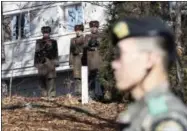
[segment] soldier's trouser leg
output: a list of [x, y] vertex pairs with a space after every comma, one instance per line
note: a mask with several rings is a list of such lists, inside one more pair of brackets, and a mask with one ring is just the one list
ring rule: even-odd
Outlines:
[[90, 71], [89, 74], [89, 95], [93, 100], [95, 97], [95, 71]]
[[95, 94], [95, 97], [99, 99], [103, 96], [103, 91], [100, 83], [99, 80], [98, 71], [97, 74], [95, 77], [95, 82], [94, 80], [95, 84], [95, 92], [94, 90]]
[[75, 78], [75, 91], [76, 95], [81, 95], [81, 79], [77, 78]]
[[54, 78], [48, 78], [46, 81], [47, 88], [48, 96], [49, 97], [55, 97], [56, 95], [56, 79]]
[[89, 79], [90, 79], [90, 83], [91, 87], [90, 88], [90, 92], [89, 92], [92, 98], [96, 99], [100, 99], [103, 95], [103, 91], [101, 85], [99, 81], [98, 71], [96, 70], [94, 70], [91, 75]]
[[39, 79], [40, 89], [41, 87], [42, 91], [41, 95], [44, 97], [48, 96], [47, 95], [47, 91], [46, 78], [44, 76], [40, 76]]

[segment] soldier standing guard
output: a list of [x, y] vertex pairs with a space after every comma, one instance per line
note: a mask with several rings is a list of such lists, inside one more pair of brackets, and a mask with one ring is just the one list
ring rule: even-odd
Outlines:
[[70, 52], [70, 64], [74, 65], [73, 66], [73, 74], [75, 85], [76, 86], [75, 89], [76, 94], [79, 95], [81, 94], [81, 68], [82, 64], [81, 61], [83, 53], [84, 39], [83, 33], [84, 29], [84, 27], [81, 23], [81, 25], [75, 25], [74, 29], [76, 33], [76, 37], [75, 37], [71, 39]]
[[98, 72], [101, 65], [101, 57], [99, 53], [99, 47], [100, 43], [102, 36], [101, 38], [101, 33], [98, 32], [99, 24], [99, 22], [97, 21], [91, 21], [89, 24], [89, 25], [91, 29], [91, 34], [87, 34], [85, 37], [85, 45], [87, 49], [87, 62], [89, 74], [89, 89], [90, 97], [94, 99], [99, 99], [103, 96], [103, 92], [101, 88], [101, 86], [98, 79]]
[[113, 43], [116, 47], [116, 57], [112, 64], [116, 81], [116, 85], [119, 90], [124, 91], [129, 91], [135, 100], [135, 103], [131, 104], [126, 111], [122, 112], [119, 116], [117, 120], [121, 126], [120, 127], [120, 131], [187, 131], [187, 111], [186, 107], [181, 100], [180, 100], [171, 92], [169, 82], [168, 74], [168, 70], [171, 65], [175, 61], [176, 57], [176, 50], [173, 33], [169, 29], [160, 19], [153, 17], [146, 17], [144, 18], [126, 18], [117, 22], [114, 26], [113, 31]]
[[56, 67], [59, 66], [58, 54], [58, 50], [57, 41], [53, 39], [50, 38], [50, 35], [51, 29], [49, 26], [45, 26], [41, 28], [41, 31], [43, 35], [43, 38], [36, 41], [35, 58], [34, 62], [35, 66], [38, 70], [38, 74], [39, 78], [40, 86], [42, 90], [42, 95], [45, 96], [52, 97], [56, 96]]

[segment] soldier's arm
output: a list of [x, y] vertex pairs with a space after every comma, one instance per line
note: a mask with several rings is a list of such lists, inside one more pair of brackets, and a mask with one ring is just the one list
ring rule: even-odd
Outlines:
[[75, 38], [72, 38], [70, 42], [70, 53], [73, 53], [75, 49]]
[[73, 57], [74, 43], [74, 39], [73, 37], [70, 41], [70, 52], [69, 65], [72, 65], [73, 63]]
[[39, 59], [38, 56], [39, 50], [40, 52], [39, 40], [37, 40], [36, 43], [35, 48], [34, 61], [34, 66], [37, 67], [39, 63], [38, 60]]
[[85, 37], [84, 42], [84, 48], [87, 48], [88, 47], [89, 37], [91, 37], [87, 34]]
[[54, 48], [53, 49], [54, 53], [53, 51], [54, 57], [54, 58], [56, 66], [59, 66], [59, 62], [58, 51], [58, 47], [57, 42], [58, 41], [54, 40]]

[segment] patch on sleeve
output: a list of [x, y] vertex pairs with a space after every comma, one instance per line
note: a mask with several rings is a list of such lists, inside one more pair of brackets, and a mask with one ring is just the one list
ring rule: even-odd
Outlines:
[[166, 120], [168, 121], [164, 121], [156, 125], [156, 128], [155, 126], [154, 131], [184, 131], [184, 130], [183, 126], [179, 123], [173, 120]]
[[166, 103], [165, 98], [164, 96], [160, 96], [162, 97], [158, 97], [150, 98], [148, 101], [148, 105], [149, 111], [152, 115], [156, 115], [168, 112], [168, 108]]

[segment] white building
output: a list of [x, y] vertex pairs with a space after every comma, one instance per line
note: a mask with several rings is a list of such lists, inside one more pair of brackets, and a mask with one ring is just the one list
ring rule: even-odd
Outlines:
[[[9, 83], [10, 78], [13, 77], [13, 94], [19, 90], [27, 90], [20, 93], [28, 96], [37, 95], [38, 86], [37, 79], [37, 70], [34, 66], [34, 60], [35, 44], [36, 40], [42, 37], [41, 31], [41, 27], [48, 25], [52, 27], [52, 33], [51, 37], [58, 41], [58, 46], [59, 54], [60, 66], [56, 68], [58, 73], [57, 84], [57, 94], [59, 94], [65, 90], [64, 84], [65, 78], [69, 78], [71, 75], [71, 69], [69, 63], [70, 39], [75, 36], [74, 25], [83, 23], [85, 27], [85, 33], [89, 33], [89, 21], [94, 20], [99, 20], [101, 27], [105, 25], [106, 19], [105, 8], [102, 6], [98, 6], [90, 2], [42, 2], [34, 1], [32, 2], [2, 2], [3, 11], [2, 26], [3, 27], [2, 36], [5, 54], [5, 60], [2, 64], [2, 79]], [[99, 2], [102, 4], [108, 4], [105, 2]], [[24, 93], [29, 90], [29, 94]]]

